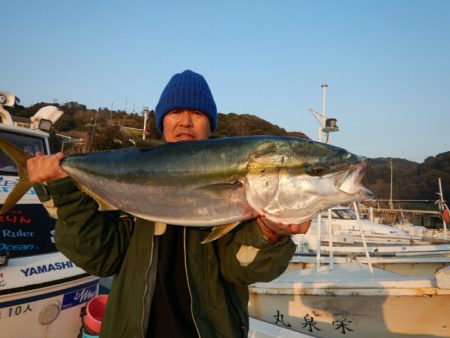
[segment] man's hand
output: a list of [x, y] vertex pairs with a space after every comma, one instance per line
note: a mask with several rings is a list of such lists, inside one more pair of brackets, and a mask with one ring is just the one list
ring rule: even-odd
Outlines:
[[305, 234], [308, 230], [311, 224], [311, 220], [309, 220], [299, 224], [286, 224], [276, 223], [269, 220], [263, 216], [259, 216], [257, 219], [257, 223], [259, 227], [261, 232], [268, 242], [272, 244], [276, 243], [280, 237], [284, 235], [301, 234]]
[[45, 155], [39, 151], [35, 157], [31, 158], [27, 160], [27, 164], [28, 178], [32, 183], [45, 182], [51, 181], [68, 176], [66, 172], [65, 173], [60, 164], [61, 160], [64, 158], [64, 154], [60, 152], [53, 155]]

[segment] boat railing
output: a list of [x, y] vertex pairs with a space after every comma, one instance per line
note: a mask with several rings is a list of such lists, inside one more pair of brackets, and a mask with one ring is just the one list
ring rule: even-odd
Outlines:
[[[368, 248], [366, 239], [364, 233], [358, 208], [357, 203], [353, 201], [353, 206], [358, 226], [364, 249], [365, 254], [367, 261], [370, 273], [374, 276], [374, 271], [372, 265], [371, 259]], [[328, 211], [327, 223], [329, 239], [328, 238], [329, 254], [329, 263], [328, 265], [330, 269], [334, 268], [333, 230], [332, 222], [332, 210], [331, 207]], [[318, 272], [320, 270], [321, 254], [321, 221], [322, 215], [320, 214], [318, 215], [317, 238], [316, 263], [316, 268]]]

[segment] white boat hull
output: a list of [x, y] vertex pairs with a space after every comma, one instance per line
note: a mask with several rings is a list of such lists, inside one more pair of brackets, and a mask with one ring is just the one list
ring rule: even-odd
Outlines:
[[39, 338], [77, 338], [80, 333], [82, 325], [81, 315], [82, 309], [90, 299], [97, 295], [98, 291], [98, 278], [90, 276], [84, 276], [68, 282], [55, 284], [56, 285], [45, 287], [39, 287], [31, 290], [7, 294], [0, 297], [0, 327], [1, 337], [8, 338], [22, 338], [26, 337]]
[[264, 295], [251, 293], [249, 310], [251, 316], [277, 325], [306, 334], [312, 334], [318, 337], [340, 337], [344, 336], [363, 337], [405, 337], [405, 335], [414, 335], [418, 337], [450, 337], [450, 295], [435, 297], [413, 296], [406, 297], [394, 296], [373, 296], [369, 298], [365, 296], [320, 296], [298, 295]]
[[335, 270], [322, 271], [318, 273], [313, 269], [285, 274], [271, 283], [256, 283], [250, 287], [250, 295], [249, 310], [250, 316], [279, 326], [291, 330], [320, 337], [340, 337], [344, 336], [363, 337], [405, 337], [410, 335], [416, 337], [450, 337], [450, 292], [448, 281], [445, 288], [438, 288], [434, 278], [417, 278], [401, 276], [376, 269], [373, 278], [364, 266], [360, 270], [357, 263], [334, 267]]
[[39, 338], [77, 338], [82, 326], [81, 314], [84, 307], [89, 300], [98, 294], [99, 284], [99, 277], [90, 276], [83, 270], [78, 267], [60, 252], [48, 254], [10, 259], [7, 265], [0, 268], [0, 336], [6, 338], [22, 338], [26, 337]]

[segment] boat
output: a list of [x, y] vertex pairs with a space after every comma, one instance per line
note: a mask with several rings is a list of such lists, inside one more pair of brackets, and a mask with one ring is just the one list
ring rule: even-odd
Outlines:
[[410, 225], [401, 229], [387, 224], [379, 224], [359, 216], [358, 207], [355, 203], [353, 208], [342, 206], [333, 207], [314, 218], [307, 234], [297, 234], [292, 237], [296, 245], [296, 251], [287, 270], [292, 271], [317, 265], [340, 263], [356, 261], [405, 275], [424, 276], [430, 275], [440, 268], [450, 264], [450, 239], [444, 240], [441, 235], [434, 237], [430, 235], [424, 236], [429, 231], [417, 231], [418, 226]]
[[[54, 242], [55, 223], [39, 200], [34, 190], [30, 189], [20, 201], [8, 212], [0, 216], [0, 337], [15, 338], [31, 337], [36, 338], [75, 338], [80, 335], [82, 327], [82, 318], [87, 302], [99, 293], [99, 279], [86, 273], [56, 249]], [[28, 122], [15, 120], [4, 107], [12, 107], [18, 99], [10, 93], [0, 91], [0, 138], [14, 144], [32, 155], [39, 151], [46, 154], [50, 153], [48, 129], [63, 114], [57, 107], [47, 106], [40, 109]], [[0, 204], [2, 204], [18, 182], [16, 166], [0, 149]]]
[[[314, 219], [307, 234], [291, 236], [298, 247], [287, 270], [274, 281], [263, 283], [255, 283], [249, 286], [249, 313], [252, 319], [272, 325], [272, 337], [279, 337], [273, 326], [284, 329], [287, 337], [295, 337], [292, 331], [317, 337], [421, 337], [450, 337], [450, 250], [445, 221], [443, 230], [437, 237], [413, 225], [406, 227], [393, 227], [387, 224], [379, 224], [359, 216], [358, 206], [354, 202], [352, 211], [348, 206], [329, 209]], [[323, 85], [323, 114], [312, 111], [320, 124], [319, 142], [324, 131], [327, 135], [327, 144], [329, 139], [329, 132], [337, 130], [328, 128], [325, 115], [325, 101], [326, 85]], [[440, 210], [444, 207], [441, 197]]]
[[250, 286], [249, 314], [252, 318], [304, 334], [310, 334], [316, 337], [341, 337], [345, 336], [362, 337], [450, 337], [450, 267], [443, 268], [431, 276], [404, 276], [376, 268], [371, 272], [367, 265], [356, 262], [337, 264], [333, 267], [327, 266], [309, 268], [284, 274], [270, 283], [256, 283]]

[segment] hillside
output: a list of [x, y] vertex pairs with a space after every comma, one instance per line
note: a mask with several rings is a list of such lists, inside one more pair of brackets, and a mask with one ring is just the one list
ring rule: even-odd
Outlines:
[[[438, 178], [441, 178], [444, 197], [448, 198], [450, 191], [450, 151], [425, 159], [424, 163], [419, 163], [397, 158], [392, 159], [393, 186], [392, 199], [397, 200], [437, 200], [438, 182]], [[375, 158], [368, 169], [363, 182], [366, 186], [374, 192], [377, 198], [382, 199], [389, 199], [391, 174], [390, 164], [391, 158]]]
[[[136, 113], [128, 114], [123, 111], [112, 111], [106, 108], [99, 108], [98, 110], [88, 109], [83, 105], [76, 102], [70, 102], [58, 106], [64, 111], [64, 115], [54, 126], [54, 133], [59, 134], [66, 134], [72, 131], [84, 133], [86, 137], [91, 139], [86, 141], [88, 150], [101, 150], [130, 147], [142, 137], [142, 130], [144, 119], [142, 115]], [[284, 129], [260, 118], [250, 114], [218, 113], [218, 129], [212, 136], [213, 138], [231, 136], [256, 135], [279, 135], [284, 136], [307, 137], [303, 132], [288, 132]], [[39, 103], [29, 107], [17, 106], [9, 111], [14, 115], [24, 117], [30, 117], [37, 111], [49, 103]], [[148, 138], [159, 139], [160, 135], [156, 128], [155, 111], [150, 111], [147, 123]], [[51, 144], [58, 150], [61, 146], [55, 138]], [[65, 148], [66, 153], [70, 153], [70, 148]], [[141, 130], [134, 133], [133, 128]], [[91, 137], [94, 133], [94, 139], [93, 143]]]
[[[56, 124], [52, 133], [51, 141], [52, 151], [60, 151], [63, 147], [66, 154], [79, 151], [91, 151], [124, 148], [142, 144], [143, 115], [135, 113], [128, 114], [124, 111], [112, 111], [106, 108], [99, 108], [98, 110], [88, 109], [83, 105], [76, 102], [70, 102], [59, 106], [65, 113]], [[417, 163], [398, 158], [392, 158], [393, 176], [393, 200], [411, 200], [437, 200], [438, 178], [441, 177], [444, 194], [447, 198], [450, 191], [450, 152], [445, 152], [436, 156], [427, 158], [423, 163]], [[218, 137], [248, 135], [276, 135], [302, 137], [307, 137], [303, 132], [289, 132], [254, 115], [229, 113], [219, 113], [219, 128], [211, 137]], [[390, 192], [390, 158], [375, 158], [367, 171], [363, 183], [375, 193], [377, 199], [388, 199]], [[39, 103], [29, 107], [18, 106], [8, 110], [14, 115], [25, 117], [31, 117], [35, 112], [49, 103]], [[156, 129], [155, 120], [155, 113], [151, 110], [147, 125], [149, 138], [158, 139], [161, 137]], [[66, 143], [62, 144], [60, 136], [56, 138], [56, 134], [79, 138], [79, 143]]]

